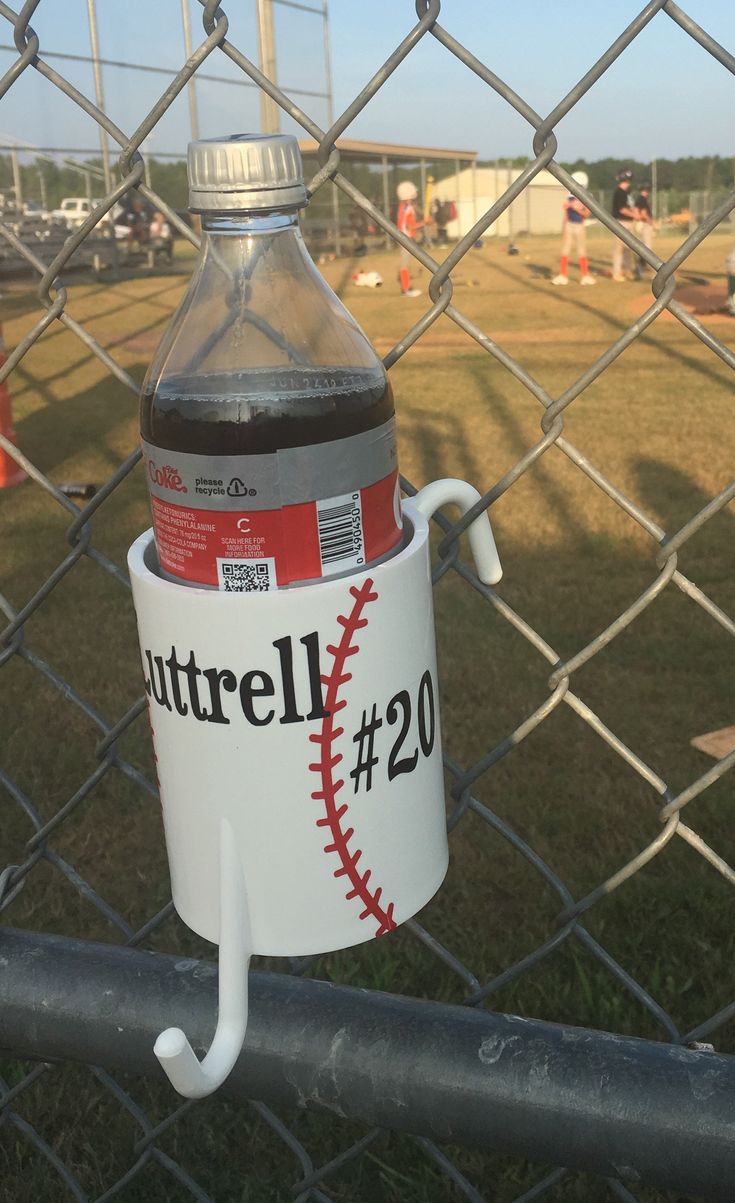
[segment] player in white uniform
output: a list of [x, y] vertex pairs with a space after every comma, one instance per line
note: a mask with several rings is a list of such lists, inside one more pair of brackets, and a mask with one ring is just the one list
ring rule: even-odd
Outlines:
[[[568, 261], [570, 250], [574, 247], [580, 270], [580, 284], [585, 285], [594, 285], [596, 281], [589, 271], [586, 243], [585, 223], [590, 214], [589, 209], [571, 193], [566, 198], [564, 204], [564, 222], [560, 255], [560, 267], [559, 274], [551, 280], [554, 285], [568, 285]], [[580, 171], [572, 174], [572, 178], [584, 188], [588, 187], [588, 178], [586, 173]]]

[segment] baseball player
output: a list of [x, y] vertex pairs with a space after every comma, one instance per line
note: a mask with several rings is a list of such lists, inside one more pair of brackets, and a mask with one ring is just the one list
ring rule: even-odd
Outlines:
[[[573, 245], [578, 260], [580, 272], [580, 285], [593, 285], [597, 282], [590, 273], [586, 245], [585, 221], [590, 215], [590, 210], [570, 192], [564, 202], [564, 220], [560, 258], [560, 273], [552, 279], [552, 284], [564, 286], [568, 284], [568, 261], [569, 253]], [[588, 187], [588, 175], [580, 171], [572, 174], [572, 178], [584, 188]]]
[[[654, 224], [650, 203], [650, 183], [645, 183], [640, 186], [639, 193], [635, 201], [638, 218], [635, 224], [635, 231], [638, 237], [648, 249], [652, 249], [652, 243]], [[648, 265], [642, 257], [638, 256], [635, 271], [635, 279], [640, 279]]]
[[[417, 230], [425, 223], [417, 221], [417, 215], [415, 203], [418, 193], [416, 186], [410, 181], [402, 181], [397, 188], [397, 195], [399, 202], [396, 224], [399, 230], [410, 238], [415, 239]], [[419, 290], [411, 287], [409, 270], [412, 258], [410, 252], [401, 246], [399, 265], [399, 276], [402, 295], [407, 298], [420, 296]]]
[[[631, 229], [638, 216], [638, 212], [631, 200], [629, 193], [632, 182], [632, 172], [628, 170], [623, 170], [616, 176], [617, 186], [613, 195], [612, 214], [624, 227]], [[612, 279], [616, 282], [624, 282], [632, 270], [633, 251], [615, 235], [612, 254]]]

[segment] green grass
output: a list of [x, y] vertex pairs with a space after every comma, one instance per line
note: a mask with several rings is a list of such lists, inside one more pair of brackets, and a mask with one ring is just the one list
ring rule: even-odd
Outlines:
[[[565, 414], [565, 438], [667, 532], [672, 534], [730, 481], [733, 428], [728, 369], [667, 314], [572, 404]], [[565, 659], [574, 654], [636, 599], [656, 577], [655, 541], [553, 446], [491, 509], [505, 575], [497, 593]], [[562, 701], [546, 721], [476, 783], [476, 796], [524, 838], [580, 899], [659, 834], [658, 795]], [[573, 692], [676, 793], [712, 766], [689, 742], [694, 735], [732, 723], [732, 639], [671, 584], [645, 613], [573, 677]], [[686, 1030], [732, 1001], [732, 886], [676, 836], [656, 859], [587, 914], [586, 927]], [[445, 316], [393, 368], [402, 472], [418, 486], [441, 475], [458, 475], [487, 490], [541, 438], [541, 408], [528, 392]], [[514, 259], [492, 240], [470, 254], [455, 272], [455, 303], [556, 397], [644, 310], [652, 295], [646, 283], [553, 289], [540, 271], [555, 271], [556, 240], [527, 239]], [[136, 444], [136, 400], [69, 331], [56, 324], [43, 335], [11, 377], [15, 423], [24, 453], [53, 480], [105, 480]], [[503, 739], [548, 697], [549, 663], [496, 611], [451, 573], [435, 592], [445, 748], [466, 767]], [[562, 904], [558, 896], [500, 835], [469, 813], [451, 835], [452, 863], [446, 883], [420, 919], [483, 982], [549, 939]], [[26, 645], [112, 723], [142, 692], [130, 596], [95, 564], [82, 559], [26, 623]], [[167, 901], [168, 879], [158, 807], [119, 773], [110, 772], [55, 834], [50, 845], [136, 927]], [[51, 817], [93, 769], [97, 728], [52, 685], [16, 656], [3, 670], [3, 765], [45, 818]], [[259, 1116], [215, 1098], [194, 1108], [159, 1141], [219, 1202], [288, 1200], [299, 1165]], [[40, 1131], [91, 1193], [100, 1192], [133, 1164], [137, 1125], [84, 1069], [54, 1069], [20, 1097], [17, 1110]], [[663, 1028], [579, 942], [573, 941], [492, 996], [488, 1004], [499, 1010], [659, 1039]], [[72, 277], [68, 308], [137, 380], [185, 287], [183, 277], [154, 275], [103, 285]], [[67, 554], [67, 516], [38, 488], [28, 484], [0, 495], [3, 544], [2, 592], [19, 609]], [[463, 982], [404, 931], [384, 940], [323, 958], [311, 973], [339, 982], [458, 1002], [467, 994]], [[410, 1138], [385, 1135], [325, 1185], [337, 1203], [379, 1199], [429, 1203], [459, 1196]], [[16, 925], [104, 940], [120, 935], [52, 866], [41, 863], [3, 919]], [[380, 252], [358, 263], [385, 276], [380, 291], [353, 288], [347, 259], [323, 269], [384, 355], [422, 311], [422, 302], [398, 296], [396, 256]], [[727, 612], [735, 610], [733, 508], [716, 515], [681, 551], [678, 566]], [[93, 522], [94, 545], [121, 564], [130, 541], [149, 523], [145, 483], [137, 469], [103, 506]], [[509, 1201], [547, 1171], [494, 1154], [449, 1150], [465, 1174], [489, 1198]], [[1, 1200], [67, 1199], [52, 1170], [21, 1140], [7, 1145]], [[725, 779], [690, 804], [684, 818], [727, 861], [734, 857], [729, 785]], [[283, 1115], [319, 1165], [363, 1132], [314, 1115]], [[32, 290], [17, 284], [4, 301], [5, 340], [14, 347], [40, 316]], [[0, 865], [22, 862], [31, 824], [7, 796], [2, 803]], [[683, 278], [721, 282], [728, 239], [714, 234], [687, 264]], [[151, 1165], [122, 1195], [127, 1200], [189, 1198], [165, 1170]], [[614, 1198], [603, 1182], [572, 1175], [543, 1197], [558, 1203], [593, 1203]], [[173, 918], [150, 940], [153, 948], [211, 957], [212, 950]], [[170, 1090], [132, 1079], [125, 1085], [156, 1122], [173, 1108]], [[142, 721], [121, 739], [121, 755], [151, 773], [148, 731]], [[704, 321], [732, 348], [735, 324], [717, 315]], [[608, 260], [610, 239], [600, 233], [590, 241], [593, 267]], [[735, 1051], [735, 1024], [714, 1036], [719, 1051]], [[676, 240], [661, 236], [656, 249], [670, 254]], [[640, 1201], [664, 1198], [636, 1187]]]

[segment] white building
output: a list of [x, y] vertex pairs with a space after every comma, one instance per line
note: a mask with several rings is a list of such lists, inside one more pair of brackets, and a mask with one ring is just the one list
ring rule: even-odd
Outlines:
[[[341, 170], [387, 214], [394, 218], [397, 204], [396, 187], [401, 180], [409, 179], [417, 185], [420, 213], [427, 211], [431, 198], [455, 202], [459, 216], [446, 227], [450, 240], [461, 238], [522, 173], [518, 167], [477, 167], [477, 151], [340, 139], [336, 144], [341, 154]], [[483, 235], [509, 238], [522, 233], [559, 234], [562, 228], [562, 208], [566, 190], [545, 169], [537, 174], [519, 197]], [[303, 229], [312, 243], [319, 238], [340, 254], [342, 242], [355, 239], [346, 218], [351, 203], [332, 189], [317, 192], [305, 214]], [[299, 143], [307, 174], [318, 171], [318, 144], [312, 139], [302, 139]], [[385, 236], [385, 247], [392, 245], [390, 238]]]
[[[440, 180], [435, 185], [435, 195], [442, 201], [454, 201], [458, 212], [457, 219], [446, 226], [450, 240], [461, 238], [521, 174], [521, 169], [500, 167], [482, 168], [472, 165]], [[549, 172], [542, 169], [520, 195], [485, 232], [483, 237], [498, 236], [511, 238], [522, 233], [541, 234], [553, 234], [562, 232], [563, 204], [567, 191]]]

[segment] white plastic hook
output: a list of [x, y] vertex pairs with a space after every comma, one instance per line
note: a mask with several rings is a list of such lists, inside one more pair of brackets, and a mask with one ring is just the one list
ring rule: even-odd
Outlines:
[[251, 952], [251, 938], [244, 878], [233, 832], [228, 820], [222, 819], [220, 827], [220, 920], [218, 1005], [218, 1022], [212, 1043], [203, 1060], [199, 1062], [183, 1030], [174, 1027], [167, 1029], [158, 1036], [153, 1050], [174, 1088], [182, 1095], [189, 1098], [201, 1098], [215, 1091], [229, 1075], [240, 1053], [244, 1040], [248, 1017], [248, 969]]
[[[464, 515], [481, 498], [480, 493], [470, 484], [460, 480], [448, 478], [429, 483], [410, 499], [410, 504], [416, 506], [425, 517], [430, 518], [437, 509], [448, 503], [456, 504]], [[479, 578], [484, 584], [496, 585], [502, 577], [502, 570], [488, 514], [484, 510], [468, 528], [469, 541]]]

